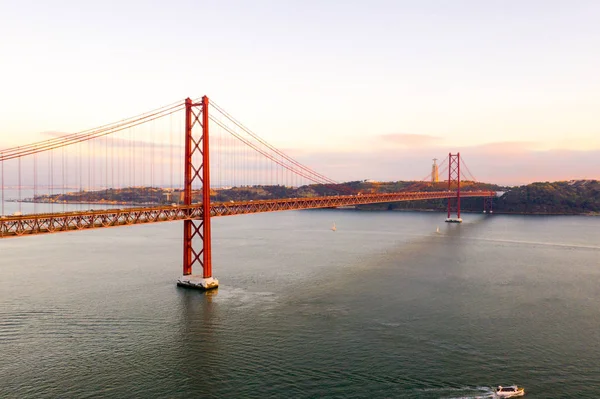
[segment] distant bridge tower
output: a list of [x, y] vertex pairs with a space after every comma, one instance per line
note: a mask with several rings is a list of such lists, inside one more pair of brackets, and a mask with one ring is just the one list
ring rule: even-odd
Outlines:
[[[455, 223], [462, 223], [460, 203], [461, 197], [461, 183], [460, 179], [461, 175], [460, 168], [460, 153], [454, 154], [449, 153], [448, 158], [449, 165], [448, 178], [448, 191], [456, 189], [456, 199], [448, 198], [448, 212], [446, 222]], [[456, 217], [452, 217], [452, 212], [456, 212]]]
[[438, 158], [434, 158], [433, 161], [432, 169], [431, 178], [432, 183], [436, 183], [439, 182], [439, 167], [436, 162]]

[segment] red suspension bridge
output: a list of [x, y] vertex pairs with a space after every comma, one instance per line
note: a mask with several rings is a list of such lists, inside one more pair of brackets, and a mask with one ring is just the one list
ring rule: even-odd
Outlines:
[[[423, 191], [423, 183], [431, 180], [431, 174], [396, 193], [360, 193], [317, 172], [280, 151], [258, 136], [205, 96], [199, 99], [170, 104], [159, 109], [111, 124], [73, 134], [54, 134], [52, 138], [25, 145], [0, 150], [0, 175], [1, 195], [0, 238], [183, 220], [183, 276], [177, 284], [207, 289], [219, 286], [212, 274], [211, 253], [211, 217], [278, 211], [323, 208], [387, 202], [448, 199], [448, 222], [460, 222], [460, 198], [465, 197], [482, 197], [487, 208], [491, 207], [491, 198], [497, 194], [493, 191], [461, 190], [461, 178], [476, 181], [459, 153], [451, 154], [443, 161], [441, 174], [447, 173], [447, 181]], [[255, 200], [211, 201], [211, 197], [219, 198], [220, 191], [233, 187], [242, 188], [264, 197], [273, 197], [273, 191], [285, 194], [293, 186], [298, 197]], [[13, 212], [5, 212], [6, 203], [19, 208]], [[203, 270], [199, 275], [191, 274], [197, 266]]]

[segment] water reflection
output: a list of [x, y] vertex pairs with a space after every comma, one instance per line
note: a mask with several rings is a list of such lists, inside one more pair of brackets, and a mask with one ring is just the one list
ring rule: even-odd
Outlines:
[[[600, 353], [597, 336], [600, 271], [599, 223], [598, 218], [552, 218], [465, 214], [463, 225], [446, 225], [443, 214], [322, 210], [265, 214], [215, 219], [215, 260], [222, 285], [218, 291], [203, 292], [175, 287], [181, 248], [181, 224], [169, 223], [0, 241], [0, 325], [5, 338], [0, 340], [0, 384], [3, 395], [10, 397], [164, 397], [385, 397], [424, 398], [482, 396], [475, 387], [507, 382], [523, 384], [536, 397], [594, 397]], [[335, 219], [338, 231], [328, 230]]]
[[178, 369], [182, 371], [184, 377], [181, 388], [183, 392], [216, 392], [223, 372], [220, 359], [223, 353], [219, 339], [219, 305], [215, 300], [219, 290], [202, 291], [177, 287], [177, 293], [180, 298], [180, 320], [177, 340], [179, 343], [177, 364], [179, 364]]

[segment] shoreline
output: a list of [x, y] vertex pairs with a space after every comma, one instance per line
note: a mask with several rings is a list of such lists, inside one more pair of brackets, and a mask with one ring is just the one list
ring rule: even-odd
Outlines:
[[142, 203], [120, 202], [106, 202], [98, 201], [94, 202], [86, 201], [51, 202], [42, 201], [22, 200], [8, 199], [4, 202], [28, 203], [35, 204], [62, 205], [101, 205], [124, 206], [151, 205], [161, 205], [158, 203]]
[[[516, 212], [497, 211], [493, 211], [492, 215], [496, 214], [501, 215], [512, 215], [535, 216], [600, 216], [600, 212], [578, 213], [538, 213]], [[432, 212], [444, 214], [447, 210], [421, 209], [358, 209], [357, 207], [356, 211], [377, 212], [383, 211], [388, 212]], [[472, 214], [483, 214], [482, 212], [476, 211], [465, 210], [461, 210], [461, 213]]]

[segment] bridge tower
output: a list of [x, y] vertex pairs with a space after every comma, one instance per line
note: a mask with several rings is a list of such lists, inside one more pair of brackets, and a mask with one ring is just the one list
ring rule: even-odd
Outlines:
[[[448, 189], [449, 191], [453, 189], [453, 185], [456, 185], [456, 199], [448, 198], [448, 210], [446, 222], [453, 223], [462, 223], [462, 219], [460, 213], [460, 152], [454, 155], [449, 152], [448, 160], [449, 164]], [[453, 212], [456, 212], [456, 217], [451, 216]]]
[[[177, 284], [181, 286], [208, 290], [218, 287], [218, 280], [212, 276], [210, 188], [209, 135], [209, 99], [205, 95], [199, 103], [194, 103], [189, 97], [185, 101], [186, 114], [185, 119], [184, 185], [184, 205], [189, 207], [192, 203], [192, 184], [198, 180], [202, 186], [202, 217], [198, 222], [190, 218], [184, 220], [183, 239], [183, 276], [178, 279]], [[192, 270], [195, 265], [202, 267], [202, 275], [193, 275]], [[194, 246], [194, 242], [202, 241], [202, 246], [200, 250]], [[194, 127], [201, 130], [201, 134], [194, 134]]]

